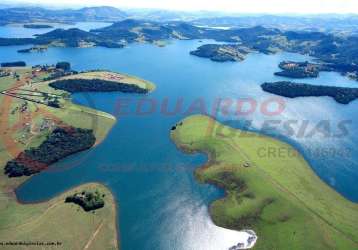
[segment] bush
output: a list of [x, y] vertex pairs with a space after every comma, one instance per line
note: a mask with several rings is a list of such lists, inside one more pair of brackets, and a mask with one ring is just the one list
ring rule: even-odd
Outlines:
[[105, 203], [103, 199], [104, 195], [101, 195], [98, 191], [92, 192], [94, 191], [83, 191], [80, 193], [76, 193], [73, 195], [66, 197], [65, 202], [68, 203], [73, 203], [77, 204], [82, 207], [86, 212], [98, 209], [104, 207]]
[[138, 86], [133, 84], [120, 83], [112, 81], [97, 79], [68, 79], [66, 80], [60, 80], [52, 82], [49, 84], [52, 88], [64, 90], [72, 93], [81, 92], [95, 92], [93, 91], [111, 92], [116, 91], [128, 93], [146, 93], [149, 91]]

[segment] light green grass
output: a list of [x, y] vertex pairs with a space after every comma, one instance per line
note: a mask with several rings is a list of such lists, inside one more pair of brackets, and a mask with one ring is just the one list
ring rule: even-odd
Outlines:
[[[213, 220], [217, 225], [237, 230], [251, 228], [258, 234], [258, 240], [254, 249], [340, 249], [345, 250], [358, 249], [358, 205], [347, 200], [328, 186], [317, 177], [303, 157], [291, 146], [276, 139], [227, 127], [206, 116], [192, 116], [183, 120], [171, 134], [172, 138], [179, 147], [188, 152], [205, 152], [209, 154], [210, 159], [207, 165], [197, 170], [196, 175], [200, 181], [214, 184], [225, 189], [226, 193], [225, 197], [212, 203], [210, 207], [210, 212]], [[273, 156], [263, 154], [269, 149], [274, 150], [286, 150], [290, 153]]]
[[[89, 249], [117, 249], [117, 240], [115, 219], [116, 213], [115, 203], [113, 197], [105, 186], [94, 183], [90, 183], [77, 187], [60, 195], [53, 199], [43, 203], [31, 205], [19, 205], [13, 202], [8, 205], [7, 213], [1, 213], [0, 226], [0, 241], [4, 242], [11, 241], [50, 242], [57, 241], [63, 244], [59, 247], [53, 247], [53, 249], [85, 249], [86, 244]], [[84, 190], [98, 190], [101, 194], [105, 194], [105, 204], [104, 208], [90, 212], [85, 212], [80, 206], [70, 203], [63, 202], [67, 196]], [[22, 246], [12, 247], [0, 246], [1, 249], [52, 249], [48, 247], [42, 248], [38, 246]]]

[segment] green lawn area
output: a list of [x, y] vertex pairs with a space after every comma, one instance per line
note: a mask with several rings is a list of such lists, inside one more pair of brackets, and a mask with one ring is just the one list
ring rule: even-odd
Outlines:
[[[214, 223], [220, 226], [236, 230], [247, 229], [252, 229], [258, 234], [258, 241], [253, 249], [340, 249], [345, 250], [358, 249], [358, 205], [347, 200], [319, 179], [305, 160], [292, 146], [273, 138], [235, 129], [225, 126], [206, 116], [197, 115], [188, 117], [176, 125], [176, 129], [171, 132], [171, 137], [180, 148], [187, 152], [205, 152], [210, 156], [207, 164], [197, 170], [195, 174], [199, 181], [213, 184], [225, 189], [226, 195], [221, 199], [214, 201], [209, 208]], [[269, 149], [277, 155], [268, 154]], [[277, 152], [290, 152], [279, 154]]]

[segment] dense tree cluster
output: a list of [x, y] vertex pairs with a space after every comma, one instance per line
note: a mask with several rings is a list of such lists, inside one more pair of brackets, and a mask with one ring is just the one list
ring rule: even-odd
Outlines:
[[227, 190], [235, 190], [240, 192], [247, 189], [247, 185], [246, 185], [245, 181], [234, 175], [232, 172], [225, 171], [223, 172], [219, 172], [215, 178], [215, 179], [208, 181], [208, 182], [221, 188]]
[[67, 156], [88, 149], [94, 145], [96, 139], [92, 130], [79, 128], [67, 127], [65, 128], [59, 127], [54, 129], [44, 142], [39, 147], [28, 149], [22, 152], [14, 159], [8, 161], [5, 167], [5, 174], [11, 177], [29, 176], [39, 172], [47, 168], [51, 164], [62, 159]]
[[305, 70], [300, 68], [296, 68], [296, 69], [289, 70], [285, 70], [278, 72], [273, 73], [278, 76], [280, 76], [292, 78], [305, 78], [309, 77], [314, 78], [318, 77], [319, 73], [319, 71], [318, 70], [310, 71], [305, 71]]
[[298, 83], [283, 81], [280, 82], [265, 83], [261, 85], [261, 86], [264, 91], [278, 95], [291, 98], [300, 97], [306, 97], [313, 96], [317, 97], [322, 96], [327, 96], [332, 97], [339, 103], [343, 104], [347, 104], [354, 100], [358, 98], [358, 88], [350, 88], [338, 87], [313, 85], [301, 83]]
[[17, 61], [13, 62], [7, 62], [1, 63], [1, 67], [25, 67], [26, 65], [27, 64], [23, 61]]
[[231, 44], [207, 44], [201, 46], [195, 50], [190, 52], [191, 55], [194, 55], [200, 57], [209, 58], [213, 61], [223, 62], [228, 61], [241, 61], [245, 59], [245, 57], [249, 52], [248, 48], [245, 49], [245, 48], [239, 45]]
[[52, 82], [49, 85], [54, 88], [64, 90], [72, 93], [81, 92], [110, 92], [117, 91], [127, 93], [146, 93], [149, 91], [146, 89], [144, 89], [136, 85], [132, 84], [121, 83], [117, 82], [99, 79], [67, 79], [63, 80], [60, 80]]
[[73, 203], [77, 204], [82, 207], [85, 211], [90, 211], [98, 209], [104, 207], [105, 203], [103, 198], [104, 196], [105, 195], [101, 195], [97, 190], [95, 192], [91, 191], [84, 191], [80, 193], [76, 193], [67, 197], [66, 196], [65, 202], [68, 203]]
[[276, 74], [274, 75], [295, 78], [299, 78], [314, 77], [312, 78], [318, 77], [320, 70], [323, 71], [332, 71], [330, 70], [332, 69], [327, 66], [307, 62], [305, 62], [304, 62], [282, 61], [284, 62], [280, 62], [279, 66], [282, 71], [273, 73]]

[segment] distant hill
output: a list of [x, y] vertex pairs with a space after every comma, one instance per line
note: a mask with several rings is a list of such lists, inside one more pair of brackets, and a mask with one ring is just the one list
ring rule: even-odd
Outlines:
[[262, 26], [274, 28], [278, 28], [282, 30], [294, 30], [321, 31], [353, 31], [358, 32], [358, 15], [316, 15], [306, 16], [262, 15], [253, 15], [251, 16], [224, 16], [204, 18], [198, 18], [192, 21], [193, 24], [202, 26], [219, 27], [243, 27]]
[[93, 34], [79, 29], [77, 28], [72, 28], [67, 30], [61, 29], [56, 29], [47, 33], [43, 34], [37, 36], [38, 39], [49, 39], [47, 40], [56, 39], [70, 39], [68, 38], [74, 39], [78, 38], [79, 39], [92, 39], [96, 38], [96, 35]]
[[132, 19], [128, 19], [123, 21], [114, 23], [110, 26], [98, 29], [92, 30], [90, 31], [107, 38], [118, 39], [123, 40], [127, 42], [140, 41], [144, 41], [151, 42], [160, 40], [175, 39], [193, 39], [202, 37], [200, 31], [202, 29], [183, 22], [176, 22], [162, 23], [158, 22]]
[[111, 48], [122, 48], [123, 44], [112, 39], [100, 36], [93, 33], [81, 30], [77, 28], [66, 29], [56, 29], [47, 33], [35, 36], [37, 38], [0, 38], [0, 46], [17, 45], [27, 45], [31, 44], [40, 45], [63, 47], [88, 47], [99, 46]]
[[271, 36], [280, 34], [280, 30], [266, 28], [259, 26], [248, 28], [229, 30], [222, 30], [198, 27], [189, 23], [180, 21], [164, 22], [158, 22], [132, 19], [128, 19], [123, 21], [115, 23], [107, 27], [91, 30], [91, 32], [106, 38], [125, 40], [127, 42], [132, 42], [137, 40], [150, 42], [169, 39], [214, 39], [218, 41], [233, 42], [237, 42], [240, 40], [255, 40], [259, 36]]
[[125, 19], [128, 15], [124, 12], [116, 8], [112, 7], [102, 6], [104, 7], [90, 7], [79, 9], [50, 10], [42, 8], [36, 7], [10, 8], [0, 9], [0, 24], [13, 23], [26, 22], [24, 23], [35, 22], [67, 22], [90, 21], [106, 21], [110, 22], [119, 21]]
[[88, 32], [77, 29], [71, 29], [67, 30], [59, 29], [40, 35], [35, 38], [0, 38], [0, 46], [33, 44], [38, 45], [78, 47], [87, 47], [100, 46], [112, 48], [122, 48], [126, 43], [139, 42], [157, 43], [165, 40], [174, 39], [212, 39], [217, 41], [237, 44], [239, 47], [232, 48], [225, 46], [211, 46], [203, 47], [201, 51], [196, 55], [205, 55], [212, 59], [223, 61], [230, 59], [237, 60], [242, 60], [247, 51], [255, 51], [268, 54], [283, 51], [307, 54], [320, 60], [329, 66], [330, 70], [336, 71], [356, 79], [358, 78], [358, 36], [350, 35], [343, 36], [339, 34], [326, 33], [314, 31], [289, 31], [261, 26], [257, 26], [245, 28], [224, 29], [219, 29], [199, 27], [188, 23], [179, 21], [169, 22], [157, 22], [144, 20], [130, 19], [126, 19], [103, 28], [92, 30]]
[[35, 38], [35, 43], [45, 45], [50, 44], [62, 46], [61, 45], [68, 47], [84, 47], [101, 46], [111, 48], [122, 48], [123, 46], [121, 43], [117, 42], [112, 39], [99, 36], [93, 33], [81, 30], [77, 28], [72, 28], [67, 30], [61, 29], [56, 29], [47, 33], [39, 35]]

